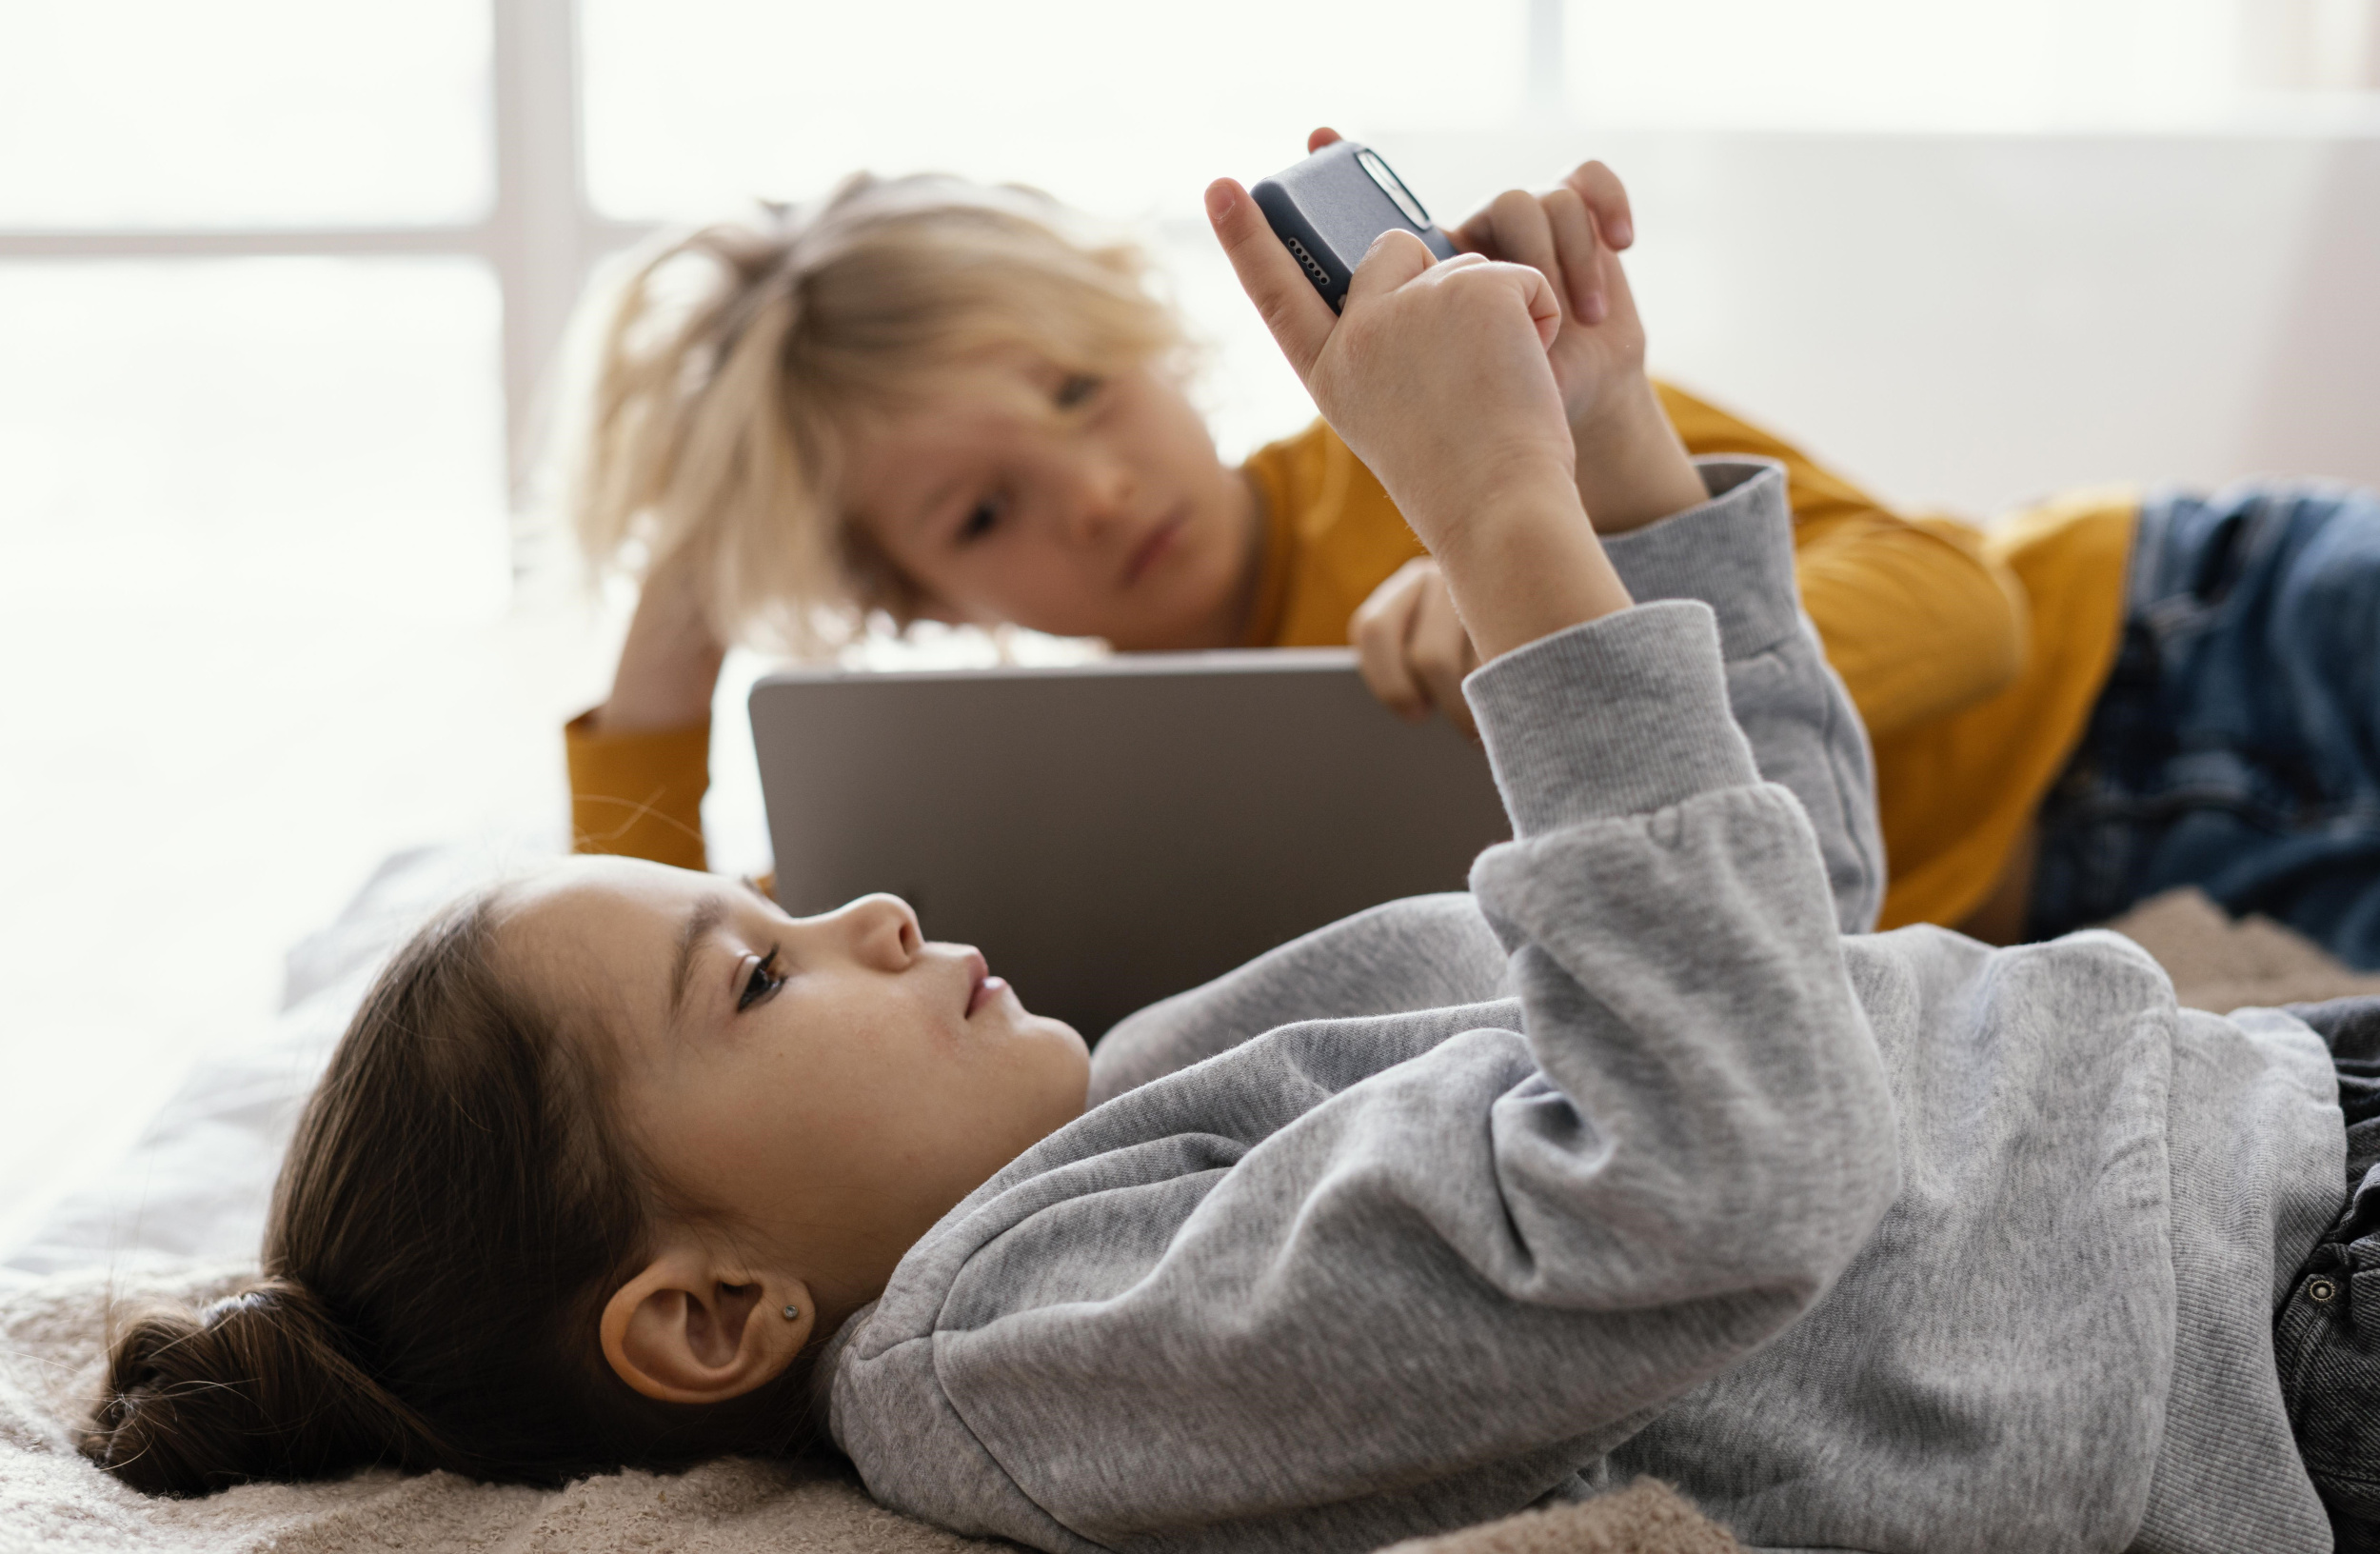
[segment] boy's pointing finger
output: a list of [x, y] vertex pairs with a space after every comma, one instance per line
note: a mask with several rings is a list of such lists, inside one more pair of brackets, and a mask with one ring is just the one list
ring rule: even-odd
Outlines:
[[1210, 220], [1241, 286], [1301, 380], [1309, 373], [1336, 322], [1335, 314], [1273, 231], [1258, 207], [1235, 180], [1221, 178], [1208, 187], [1205, 200]]

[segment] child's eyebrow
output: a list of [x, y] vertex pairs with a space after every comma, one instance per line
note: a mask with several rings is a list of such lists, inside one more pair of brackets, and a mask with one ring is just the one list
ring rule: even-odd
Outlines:
[[693, 906], [682, 924], [678, 934], [673, 966], [670, 1006], [670, 1022], [673, 1026], [679, 1021], [691, 977], [696, 952], [702, 942], [724, 921], [726, 911], [725, 902], [715, 896], [706, 896]]

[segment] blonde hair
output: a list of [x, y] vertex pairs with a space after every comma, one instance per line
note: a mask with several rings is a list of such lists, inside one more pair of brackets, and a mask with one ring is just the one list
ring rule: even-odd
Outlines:
[[1147, 289], [1145, 258], [1134, 245], [1091, 231], [1081, 218], [1039, 191], [929, 175], [884, 180], [858, 174], [812, 209], [768, 207], [760, 223], [713, 225], [635, 256], [622, 282], [590, 292], [580, 332], [593, 335], [591, 382], [562, 450], [563, 501], [582, 550], [598, 569], [690, 566], [712, 628], [721, 636], [811, 653], [846, 639], [872, 609], [905, 627], [925, 602], [843, 514], [836, 489], [849, 433], [862, 418], [894, 413], [1002, 348], [1026, 348], [1064, 372], [1109, 375], [1180, 346], [1174, 317]]

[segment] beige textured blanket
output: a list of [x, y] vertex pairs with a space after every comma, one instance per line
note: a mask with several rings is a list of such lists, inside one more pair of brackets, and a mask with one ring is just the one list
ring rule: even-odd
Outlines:
[[[196, 1502], [149, 1501], [120, 1486], [72, 1453], [69, 1434], [95, 1380], [109, 1285], [98, 1276], [59, 1275], [0, 1289], [0, 1551], [147, 1548], [320, 1554], [426, 1550], [709, 1551], [713, 1554], [929, 1554], [998, 1546], [943, 1533], [873, 1504], [847, 1473], [823, 1464], [790, 1467], [731, 1460], [671, 1478], [634, 1472], [588, 1480], [559, 1492], [475, 1485], [445, 1474], [407, 1479], [378, 1471], [328, 1485], [251, 1485]], [[2199, 897], [2182, 892], [2145, 905], [2118, 923], [2168, 966], [2185, 1004], [2211, 1009], [2380, 992], [2380, 977], [2354, 976], [2291, 931], [2256, 919], [2234, 924]], [[1394, 1554], [1723, 1554], [1740, 1545], [1661, 1485], [1643, 1484], [1586, 1504], [1521, 1515], [1448, 1536], [1398, 1544]], [[165, 1290], [200, 1298], [238, 1278], [241, 1269], [153, 1264], [114, 1272], [114, 1295]]]
[[2380, 994], [2380, 975], [2355, 974], [2304, 936], [2267, 918], [2253, 916], [2234, 921], [2195, 889], [2179, 889], [2152, 898], [2107, 926], [2134, 939], [2160, 962], [2173, 981], [2178, 1001], [2186, 1006], [2222, 1012], [2251, 1006], [2266, 1006]]
[[[739, 1460], [715, 1463], [674, 1477], [634, 1471], [586, 1480], [559, 1492], [481, 1485], [444, 1473], [408, 1478], [383, 1470], [323, 1485], [254, 1484], [196, 1501], [152, 1500], [124, 1488], [74, 1454], [69, 1433], [97, 1373], [109, 1283], [96, 1276], [56, 1276], [0, 1299], [0, 1550], [87, 1551], [141, 1548], [296, 1554], [572, 1550], [574, 1554], [942, 1554], [1012, 1546], [954, 1536], [875, 1504], [847, 1471], [823, 1464], [788, 1466]], [[1521, 1516], [1446, 1537], [1398, 1544], [1398, 1554], [1723, 1554], [1737, 1543], [1660, 1485], [1646, 1483], [1591, 1504]], [[242, 1268], [116, 1275], [114, 1295], [164, 1293], [203, 1300], [233, 1285]]]

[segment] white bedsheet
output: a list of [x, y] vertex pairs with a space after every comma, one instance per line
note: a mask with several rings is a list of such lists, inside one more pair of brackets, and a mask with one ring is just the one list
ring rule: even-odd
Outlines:
[[248, 1261], [256, 1257], [272, 1184], [297, 1115], [371, 978], [385, 959], [426, 914], [501, 868], [548, 850], [517, 835], [410, 849], [387, 858], [333, 923], [300, 942], [287, 956], [282, 1013], [252, 1036], [202, 1057], [123, 1158], [72, 1189], [16, 1244], [0, 1248], [0, 1280], [88, 1268], [135, 1269], [170, 1260]]

